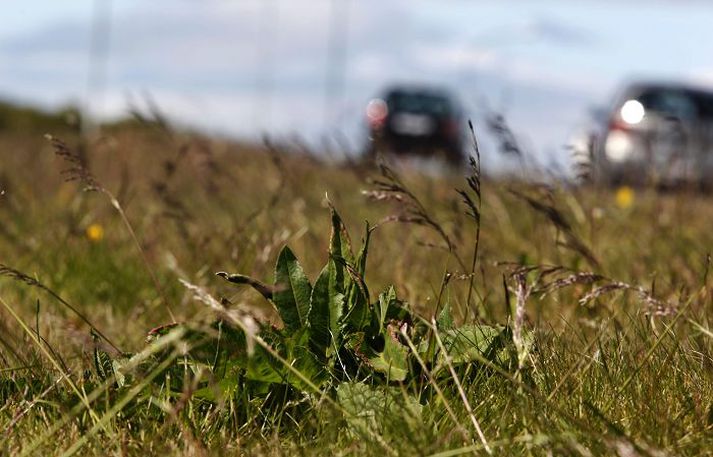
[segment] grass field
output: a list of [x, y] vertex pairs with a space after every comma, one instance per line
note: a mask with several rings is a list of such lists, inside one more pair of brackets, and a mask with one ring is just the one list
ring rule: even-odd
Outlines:
[[[30, 131], [0, 135], [0, 455], [481, 455], [709, 455], [713, 446], [713, 309], [709, 253], [713, 246], [713, 201], [710, 196], [684, 192], [661, 194], [648, 190], [600, 190], [562, 185], [547, 186], [481, 178], [474, 169], [435, 178], [396, 165], [386, 169], [319, 161], [290, 145], [258, 148], [173, 131], [157, 123], [109, 128], [102, 137], [81, 147], [72, 132], [51, 131], [69, 147]], [[358, 254], [366, 220], [373, 226], [365, 269]], [[215, 274], [222, 271], [250, 276], [232, 276], [235, 285]], [[345, 248], [348, 231], [355, 256]]]

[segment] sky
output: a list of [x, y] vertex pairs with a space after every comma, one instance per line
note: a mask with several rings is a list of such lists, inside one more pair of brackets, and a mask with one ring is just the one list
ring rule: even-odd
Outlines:
[[[565, 142], [583, 125], [591, 108], [607, 105], [617, 88], [630, 79], [682, 80], [713, 88], [713, 3], [690, 1], [500, 1], [496, 2], [417, 0], [205, 0], [76, 0], [59, 2], [55, 0], [1, 1], [4, 22], [0, 27], [0, 97], [51, 108], [74, 102], [105, 118], [125, 115], [130, 106], [144, 106], [150, 98], [174, 121], [237, 137], [258, 138], [266, 131], [278, 136], [298, 135], [315, 144], [342, 131], [355, 151], [364, 141], [363, 111], [367, 102], [392, 82], [439, 84], [449, 88], [459, 97], [478, 128], [490, 111], [502, 112], [522, 143], [542, 161], [566, 162]], [[106, 21], [94, 41], [95, 59], [91, 61], [92, 21], [96, 16]]]

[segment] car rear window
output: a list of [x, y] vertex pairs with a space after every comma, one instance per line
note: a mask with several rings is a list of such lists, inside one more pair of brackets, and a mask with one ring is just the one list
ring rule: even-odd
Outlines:
[[432, 94], [420, 93], [395, 92], [388, 95], [386, 101], [391, 111], [403, 111], [417, 113], [424, 113], [439, 116], [447, 115], [451, 110], [449, 101], [444, 97]]

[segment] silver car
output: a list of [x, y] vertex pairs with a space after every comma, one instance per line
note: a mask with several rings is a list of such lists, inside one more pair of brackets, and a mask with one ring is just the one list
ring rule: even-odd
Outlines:
[[605, 184], [635, 184], [674, 185], [685, 183], [710, 186], [713, 182], [713, 92], [678, 84], [636, 83], [628, 86], [618, 95], [612, 108], [600, 121], [597, 131], [593, 132], [591, 150], [591, 174], [595, 181]]

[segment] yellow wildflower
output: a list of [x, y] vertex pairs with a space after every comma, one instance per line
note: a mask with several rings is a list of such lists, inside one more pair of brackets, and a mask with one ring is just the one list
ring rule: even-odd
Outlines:
[[86, 230], [86, 235], [88, 239], [92, 242], [98, 242], [102, 240], [104, 235], [104, 231], [103, 227], [99, 224], [94, 223], [88, 226]]
[[627, 209], [633, 205], [634, 199], [634, 192], [632, 188], [627, 186], [623, 186], [618, 188], [615, 195], [615, 201], [617, 206], [622, 209]]

